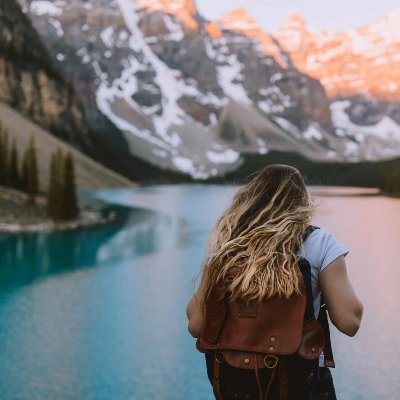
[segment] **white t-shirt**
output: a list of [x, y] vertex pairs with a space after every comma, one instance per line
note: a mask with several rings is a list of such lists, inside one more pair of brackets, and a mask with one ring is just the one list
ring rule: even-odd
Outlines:
[[[319, 273], [338, 257], [348, 255], [348, 249], [336, 240], [334, 236], [322, 228], [314, 230], [303, 243], [303, 252], [301, 255], [311, 264], [311, 281], [313, 298], [313, 302], [315, 318], [317, 318], [319, 313], [321, 300], [321, 292], [319, 286]], [[324, 358], [322, 353], [319, 360], [319, 365], [324, 367]]]

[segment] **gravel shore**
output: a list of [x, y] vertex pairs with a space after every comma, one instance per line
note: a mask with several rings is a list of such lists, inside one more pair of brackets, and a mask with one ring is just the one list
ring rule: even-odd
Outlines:
[[35, 204], [29, 204], [27, 197], [24, 193], [13, 189], [0, 187], [0, 232], [16, 233], [21, 232], [33, 232], [76, 229], [82, 227], [106, 223], [112, 221], [116, 215], [112, 214], [105, 214], [104, 211], [106, 204], [100, 201], [85, 197], [79, 197], [80, 212], [77, 219], [71, 221], [59, 222], [54, 222], [47, 217], [46, 208], [46, 198], [42, 195], [37, 196]]

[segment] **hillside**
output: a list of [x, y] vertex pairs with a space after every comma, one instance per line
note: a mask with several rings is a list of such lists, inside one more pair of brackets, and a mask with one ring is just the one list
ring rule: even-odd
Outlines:
[[0, 1], [0, 100], [8, 104], [55, 135], [86, 151], [92, 147], [82, 105], [73, 88], [63, 77], [30, 21], [22, 11], [17, 0]]
[[50, 161], [51, 153], [59, 147], [66, 151], [71, 151], [75, 161], [77, 187], [82, 188], [127, 187], [135, 185], [131, 181], [103, 166], [63, 141], [57, 138], [13, 109], [0, 101], [0, 120], [3, 126], [7, 128], [11, 138], [15, 137], [20, 155], [25, 147], [31, 135], [34, 136], [38, 152], [39, 173], [41, 189], [46, 189], [48, 178], [48, 170]]

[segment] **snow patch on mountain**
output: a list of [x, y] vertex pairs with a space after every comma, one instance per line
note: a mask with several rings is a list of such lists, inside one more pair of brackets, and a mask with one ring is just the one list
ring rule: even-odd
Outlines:
[[239, 153], [231, 149], [226, 149], [225, 151], [219, 152], [211, 151], [207, 151], [206, 154], [209, 160], [216, 164], [224, 163], [228, 163], [229, 164], [234, 163], [239, 159], [240, 155]]
[[175, 146], [179, 144], [179, 138], [176, 134], [168, 135], [168, 129], [172, 124], [181, 125], [186, 114], [178, 105], [177, 102], [184, 93], [193, 92], [180, 79], [180, 71], [170, 69], [154, 54], [145, 41], [142, 33], [138, 26], [137, 6], [129, 0], [119, 0], [119, 4], [127, 26], [131, 32], [130, 45], [133, 51], [141, 51], [152, 66], [156, 73], [155, 82], [160, 88], [163, 95], [162, 104], [163, 111], [161, 116], [153, 115], [153, 121], [156, 128], [156, 131], [165, 142]]
[[301, 140], [302, 136], [300, 129], [292, 123], [286, 119], [281, 117], [273, 117], [272, 120], [285, 131], [289, 133], [294, 137]]
[[35, 14], [39, 16], [45, 15], [54, 16], [58, 16], [62, 14], [62, 10], [61, 6], [65, 4], [65, 2], [57, 1], [56, 2], [41, 0], [36, 0], [31, 2], [30, 7], [30, 11]]
[[138, 90], [138, 82], [135, 73], [139, 71], [145, 71], [146, 67], [140, 63], [135, 57], [130, 57], [124, 61], [125, 68], [122, 72], [120, 77], [112, 82], [111, 87], [108, 83], [106, 77], [97, 64], [94, 65], [96, 73], [101, 81], [96, 93], [96, 98], [97, 104], [102, 113], [106, 115], [119, 129], [130, 132], [136, 136], [162, 148], [169, 149], [169, 146], [162, 140], [153, 136], [149, 130], [139, 129], [134, 125], [130, 123], [125, 119], [118, 116], [114, 111], [112, 107], [114, 103], [117, 99], [122, 99], [131, 107], [138, 112], [142, 112], [139, 106], [132, 98], [133, 94]]
[[221, 87], [226, 95], [241, 103], [248, 104], [252, 103], [243, 87], [243, 85], [238, 82], [243, 65], [237, 61], [235, 56], [228, 65], [218, 66], [217, 69], [218, 77], [218, 81]]
[[91, 60], [91, 58], [88, 52], [87, 48], [84, 47], [76, 51], [76, 55], [81, 58], [82, 63], [84, 64], [88, 64]]
[[257, 138], [257, 143], [259, 146], [258, 153], [261, 154], [267, 154], [269, 150], [268, 149], [265, 142], [261, 138]]
[[112, 48], [114, 45], [115, 39], [114, 35], [115, 36], [114, 28], [110, 26], [106, 28], [100, 32], [100, 37], [107, 48]]
[[313, 139], [318, 140], [322, 140], [323, 137], [320, 131], [317, 127], [312, 124], [308, 126], [308, 127], [303, 133], [304, 138], [308, 140], [312, 140]]
[[53, 18], [49, 18], [49, 22], [53, 27], [55, 30], [58, 37], [63, 37], [64, 35], [64, 31], [63, 31], [61, 23], [57, 19]]
[[[371, 125], [364, 126], [353, 123], [346, 111], [352, 103], [347, 100], [343, 100], [331, 103], [332, 119], [335, 126], [339, 131], [345, 132], [346, 137], [353, 140], [347, 140], [345, 154], [348, 157], [355, 157], [358, 159], [377, 159], [395, 157], [400, 155], [400, 125], [396, 123], [393, 119], [386, 115], [382, 117], [378, 123]], [[360, 156], [360, 151], [363, 154]]]
[[364, 126], [356, 125], [351, 121], [349, 116], [346, 112], [346, 110], [351, 104], [351, 102], [347, 100], [337, 101], [331, 104], [332, 118], [335, 126], [339, 128], [344, 129], [350, 134], [359, 140], [363, 140], [364, 135], [373, 135], [385, 140], [394, 140], [400, 142], [400, 127], [394, 120], [387, 116], [383, 116], [379, 122], [373, 125]]
[[[268, 114], [275, 113], [279, 113], [283, 112], [286, 108], [290, 108], [293, 104], [291, 97], [288, 95], [284, 94], [278, 86], [273, 85], [266, 88], [259, 89], [259, 94], [265, 97], [265, 100], [260, 100], [257, 104], [259, 109]], [[275, 74], [271, 77], [270, 82], [275, 82], [282, 78], [282, 74], [278, 73], [280, 74]]]
[[164, 36], [164, 40], [168, 40], [180, 42], [184, 37], [184, 33], [182, 29], [182, 26], [178, 23], [169, 15], [165, 14], [164, 16], [163, 14], [163, 20], [167, 28], [170, 32], [170, 34], [166, 36]]

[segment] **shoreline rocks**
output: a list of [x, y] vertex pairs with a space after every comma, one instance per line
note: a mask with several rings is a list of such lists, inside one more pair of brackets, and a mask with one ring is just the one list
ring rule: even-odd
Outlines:
[[14, 189], [0, 187], [0, 233], [48, 232], [71, 230], [109, 223], [115, 219], [115, 212], [105, 212], [106, 204], [98, 200], [85, 197], [79, 197], [80, 209], [78, 218], [70, 221], [53, 221], [47, 217], [45, 196], [38, 195], [35, 204], [28, 204], [27, 199], [25, 194]]

